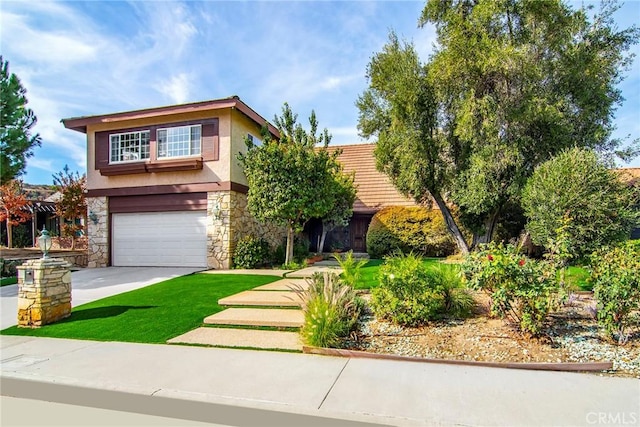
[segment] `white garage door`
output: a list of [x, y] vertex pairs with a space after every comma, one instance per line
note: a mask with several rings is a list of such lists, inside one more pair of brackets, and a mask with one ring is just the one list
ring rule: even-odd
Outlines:
[[112, 265], [117, 266], [170, 266], [207, 267], [206, 242], [206, 211], [177, 211], [175, 212], [143, 213], [120, 213], [112, 215], [112, 252], [113, 256]]

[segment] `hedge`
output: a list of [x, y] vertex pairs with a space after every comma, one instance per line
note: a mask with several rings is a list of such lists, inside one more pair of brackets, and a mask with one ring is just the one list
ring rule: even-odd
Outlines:
[[447, 229], [440, 211], [421, 207], [405, 207], [396, 206], [384, 208], [375, 214], [369, 226], [367, 234], [367, 251], [372, 258], [381, 258], [396, 251], [400, 251], [406, 253], [411, 252], [429, 257], [439, 257], [451, 255], [455, 252], [456, 246]]

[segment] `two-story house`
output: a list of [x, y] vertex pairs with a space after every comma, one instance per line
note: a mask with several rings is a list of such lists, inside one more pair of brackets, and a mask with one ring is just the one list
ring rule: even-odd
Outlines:
[[[237, 97], [118, 113], [62, 119], [65, 127], [87, 135], [88, 266], [187, 266], [215, 268], [228, 268], [235, 243], [240, 237], [250, 234], [265, 236], [276, 246], [283, 240], [284, 230], [259, 224], [249, 213], [247, 207], [247, 181], [235, 155], [246, 149], [245, 138], [251, 138], [259, 144], [260, 130], [267, 121]], [[278, 138], [278, 130], [268, 123], [270, 133]]]

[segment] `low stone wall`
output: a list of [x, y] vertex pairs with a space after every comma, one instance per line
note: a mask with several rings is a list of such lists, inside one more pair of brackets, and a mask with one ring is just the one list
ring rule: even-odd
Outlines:
[[[3, 264], [6, 264], [7, 271], [3, 273], [3, 277], [7, 272], [7, 275], [14, 275], [15, 271], [15, 267], [23, 263], [28, 260], [33, 260], [42, 258], [42, 252], [37, 249], [23, 249], [21, 250], [3, 250], [2, 252]], [[68, 250], [54, 250], [49, 253], [51, 258], [61, 259], [75, 267], [87, 267], [88, 259], [87, 250], [76, 250], [72, 251]]]

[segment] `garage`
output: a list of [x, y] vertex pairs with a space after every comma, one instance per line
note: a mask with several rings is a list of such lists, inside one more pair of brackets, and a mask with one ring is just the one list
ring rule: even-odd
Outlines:
[[206, 210], [191, 211], [152, 212], [134, 213], [113, 213], [112, 218], [112, 266], [162, 266], [207, 267], [207, 259]]

